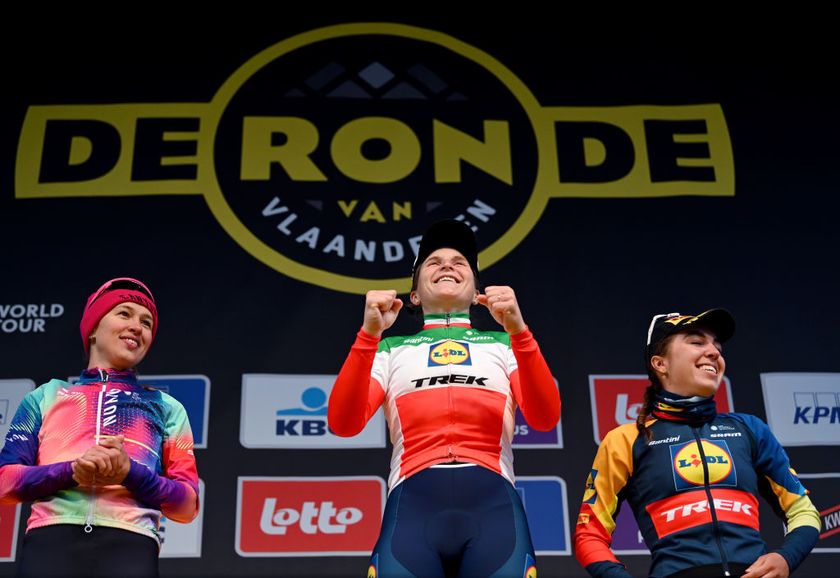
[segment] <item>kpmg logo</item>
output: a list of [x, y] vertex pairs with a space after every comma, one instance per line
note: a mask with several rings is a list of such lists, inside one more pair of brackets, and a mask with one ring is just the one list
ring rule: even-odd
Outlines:
[[817, 425], [821, 423], [840, 424], [840, 392], [820, 392], [811, 391], [807, 392], [793, 392], [795, 412], [793, 424], [810, 424]]
[[371, 288], [409, 289], [409, 272], [422, 234], [431, 222], [444, 217], [458, 218], [480, 232], [480, 261], [486, 268], [504, 257], [529, 234], [552, 197], [656, 197], [680, 195], [733, 196], [735, 179], [731, 141], [721, 105], [574, 107], [543, 107], [516, 74], [486, 52], [440, 32], [394, 23], [350, 23], [315, 29], [278, 42], [249, 59], [225, 81], [209, 102], [158, 103], [30, 106], [22, 125], [15, 174], [16, 198], [128, 195], [202, 194], [219, 223], [242, 248], [264, 264], [295, 279], [340, 291], [362, 293]]
[[783, 445], [840, 445], [840, 373], [762, 373], [761, 378], [768, 424]]
[[352, 448], [385, 447], [385, 424], [382, 410], [377, 411], [360, 434], [349, 438], [336, 436], [328, 429], [327, 412], [327, 403], [336, 375], [276, 374], [243, 374], [242, 389], [240, 443], [247, 448]]

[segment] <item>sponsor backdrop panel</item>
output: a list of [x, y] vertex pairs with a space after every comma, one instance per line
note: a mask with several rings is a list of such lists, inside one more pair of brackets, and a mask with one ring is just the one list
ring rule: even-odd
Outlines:
[[[482, 285], [510, 284], [555, 376], [563, 401], [562, 426], [540, 433], [516, 419], [515, 467], [536, 541], [540, 576], [580, 576], [571, 545], [577, 511], [597, 445], [608, 429], [635, 417], [644, 387], [643, 340], [652, 314], [727, 306], [739, 322], [735, 338], [726, 346], [727, 376], [718, 407], [765, 417], [784, 444], [824, 518], [821, 545], [796, 575], [832, 577], [840, 559], [837, 544], [838, 343], [840, 278], [835, 202], [839, 123], [830, 75], [835, 51], [817, 30], [796, 43], [777, 31], [797, 28], [796, 15], [762, 26], [715, 17], [622, 19], [622, 26], [569, 13], [550, 18], [527, 11], [467, 18], [361, 11], [310, 17], [249, 15], [245, 6], [215, 13], [137, 15], [113, 21], [79, 13], [16, 18], [25, 51], [12, 34], [0, 35], [5, 58], [0, 158], [0, 427], [6, 427], [23, 393], [54, 377], [78, 376], [85, 364], [77, 325], [86, 296], [108, 278], [131, 274], [149, 283], [160, 305], [160, 333], [138, 372], [185, 404], [195, 431], [203, 495], [201, 519], [186, 527], [165, 520], [163, 576], [363, 576], [382, 510], [391, 449], [381, 411], [356, 438], [337, 438], [326, 428], [326, 398], [362, 320], [364, 291], [390, 287], [406, 297], [418, 237], [436, 218], [460, 217], [477, 231]], [[0, 510], [0, 577], [14, 574], [28, 507]], [[649, 555], [625, 509], [619, 519], [615, 548], [636, 576], [646, 575]], [[763, 530], [772, 546], [782, 537], [778, 522], [762, 508]], [[414, 333], [419, 320], [401, 313], [390, 334]], [[484, 329], [498, 327], [485, 311], [476, 309], [473, 322]]]

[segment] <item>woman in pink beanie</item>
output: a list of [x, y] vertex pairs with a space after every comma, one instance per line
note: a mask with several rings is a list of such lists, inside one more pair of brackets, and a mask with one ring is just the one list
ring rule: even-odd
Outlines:
[[0, 456], [0, 503], [33, 502], [18, 568], [18, 576], [158, 576], [161, 515], [175, 522], [189, 523], [198, 513], [198, 482], [191, 429], [184, 406], [168, 394], [140, 384], [134, 369], [147, 354], [158, 330], [158, 312], [154, 297], [145, 283], [123, 276], [106, 282], [87, 298], [80, 325], [82, 344], [88, 356], [87, 367], [75, 383], [53, 379], [27, 394], [17, 410]]

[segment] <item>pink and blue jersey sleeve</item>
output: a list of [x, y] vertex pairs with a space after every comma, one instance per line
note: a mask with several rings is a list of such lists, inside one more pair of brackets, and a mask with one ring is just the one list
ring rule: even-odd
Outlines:
[[42, 420], [41, 406], [42, 398], [40, 389], [26, 395], [18, 408], [10, 425], [0, 457], [0, 503], [14, 503], [34, 500], [77, 485], [72, 476], [71, 462], [65, 461], [44, 465], [39, 465], [39, 436]]

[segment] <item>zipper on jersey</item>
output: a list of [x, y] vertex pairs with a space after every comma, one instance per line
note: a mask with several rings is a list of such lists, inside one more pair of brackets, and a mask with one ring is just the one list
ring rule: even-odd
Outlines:
[[704, 488], [707, 498], [708, 505], [712, 520], [715, 539], [720, 553], [723, 571], [724, 576], [731, 576], [728, 560], [722, 543], [720, 530], [710, 486], [710, 479], [708, 467], [698, 428], [692, 427], [692, 431], [698, 446], [700, 456], [703, 467], [704, 477]]
[[[449, 433], [450, 437], [454, 424], [453, 416], [454, 412], [454, 404], [452, 396], [453, 389], [448, 379], [447, 384], [447, 392], [449, 423]], [[445, 316], [446, 339], [451, 339], [451, 313], [447, 312]], [[447, 448], [448, 458], [451, 461], [457, 461], [457, 456], [453, 450], [453, 446], [449, 443]], [[450, 362], [447, 366], [447, 372], [450, 379], [452, 375], [452, 365]]]
[[[107, 387], [108, 375], [106, 371], [99, 369], [100, 377], [102, 384], [98, 395], [96, 416], [95, 443], [98, 444], [101, 438], [101, 420], [103, 399]], [[84, 529], [85, 533], [91, 533], [93, 528], [96, 494], [96, 487], [94, 484], [91, 489], [90, 501]], [[95, 475], [94, 480], [95, 483]]]

